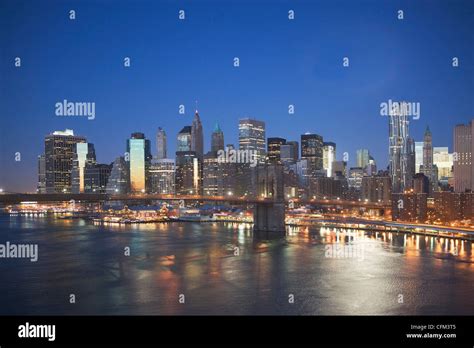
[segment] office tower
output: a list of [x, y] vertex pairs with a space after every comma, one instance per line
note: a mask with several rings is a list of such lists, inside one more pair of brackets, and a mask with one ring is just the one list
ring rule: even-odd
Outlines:
[[149, 171], [150, 187], [150, 192], [158, 194], [174, 194], [175, 190], [175, 160], [163, 158], [164, 159], [156, 159], [152, 160]]
[[256, 157], [258, 163], [263, 163], [265, 160], [265, 122], [256, 120], [256, 119], [245, 118], [239, 120], [239, 150], [247, 150], [256, 151]]
[[195, 113], [191, 128], [191, 151], [194, 151], [198, 157], [198, 158], [202, 159], [204, 151], [203, 138], [203, 131], [202, 126], [199, 115], [198, 110], [196, 110]]
[[326, 177], [331, 177], [332, 169], [334, 162], [336, 159], [336, 143], [330, 142], [324, 142], [323, 145], [323, 168], [326, 172]]
[[131, 138], [127, 140], [127, 150], [129, 162], [130, 184], [130, 192], [135, 193], [143, 193], [147, 191], [149, 183], [147, 179], [148, 172], [150, 163], [152, 158], [150, 148], [150, 141], [146, 139], [143, 133], [136, 132], [138, 133], [132, 133]]
[[321, 135], [307, 133], [301, 136], [301, 158], [307, 159], [311, 176], [317, 176], [322, 169], [323, 171], [323, 139]]
[[343, 161], [334, 161], [333, 164], [332, 170], [331, 177], [347, 177], [347, 171], [346, 166], [347, 168], [347, 162]]
[[474, 184], [473, 180], [474, 176], [474, 164], [472, 160], [472, 154], [474, 146], [474, 134], [473, 120], [467, 125], [457, 125], [454, 130], [454, 156], [453, 160], [454, 164], [454, 190], [457, 192], [464, 192], [468, 190], [474, 191]]
[[77, 143], [76, 145], [74, 158], [71, 176], [72, 178], [72, 193], [84, 193], [85, 191], [84, 187], [85, 169], [86, 165], [95, 164], [96, 162], [96, 157], [94, 145], [91, 143]]
[[404, 176], [405, 190], [410, 190], [413, 186], [413, 176], [415, 175], [416, 169], [416, 162], [415, 143], [413, 138], [409, 137], [406, 140], [406, 170]]
[[224, 196], [237, 195], [236, 179], [237, 173], [237, 164], [235, 163], [219, 162], [215, 152], [210, 151], [204, 156], [203, 165], [203, 194], [209, 196]]
[[368, 149], [358, 149], [356, 152], [356, 167], [364, 168], [368, 165], [369, 161], [370, 154]]
[[427, 176], [422, 173], [417, 173], [414, 175], [413, 182], [413, 192], [416, 193], [423, 193], [428, 194], [429, 192], [429, 180]]
[[391, 180], [389, 176], [380, 175], [382, 176], [363, 176], [361, 184], [361, 199], [364, 201], [379, 203], [389, 203], [391, 199]]
[[287, 144], [281, 145], [280, 150], [281, 161], [285, 166], [289, 166], [295, 164], [298, 160], [298, 153], [299, 149], [298, 142], [294, 141], [290, 141], [285, 143]]
[[167, 158], [167, 137], [165, 131], [160, 127], [159, 126], [156, 136], [157, 155], [156, 157], [158, 160]]
[[430, 183], [430, 194], [437, 189], [437, 184], [438, 180], [437, 176], [436, 171], [433, 164], [433, 155], [432, 136], [431, 132], [428, 126], [425, 131], [424, 137], [423, 154], [423, 164], [420, 168], [420, 170], [428, 179]]
[[388, 117], [389, 121], [389, 161], [390, 175], [392, 183], [392, 192], [397, 193], [404, 192], [405, 189], [409, 189], [410, 185], [406, 181], [409, 176], [408, 169], [408, 154], [409, 146], [408, 142], [409, 134], [409, 124], [408, 115], [406, 115], [406, 107], [402, 104], [406, 103], [401, 101], [399, 107], [391, 111]]
[[420, 168], [423, 164], [423, 149], [424, 143], [422, 142], [415, 142], [415, 171], [416, 173], [420, 173]]
[[293, 160], [295, 164], [297, 160], [298, 162], [299, 156], [299, 143], [296, 141], [287, 141], [286, 144], [286, 146], [290, 146], [290, 156]]
[[286, 139], [277, 137], [272, 137], [267, 139], [267, 154], [269, 163], [271, 163], [276, 164], [281, 163], [281, 146], [286, 144]]
[[220, 150], [224, 150], [224, 135], [218, 123], [216, 123], [216, 124], [211, 137], [211, 152], [215, 152], [216, 153]]
[[106, 189], [106, 193], [111, 194], [125, 194], [129, 192], [130, 185], [129, 180], [130, 175], [129, 174], [129, 166], [127, 162], [123, 157], [119, 157], [114, 160], [109, 178], [107, 184]]
[[106, 189], [109, 177], [111, 173], [112, 165], [92, 163], [87, 163], [84, 169], [84, 193], [106, 193]]
[[453, 158], [453, 154], [449, 153], [448, 147], [433, 147], [433, 165], [438, 168], [438, 179], [440, 180], [446, 178], [452, 177]]
[[365, 174], [369, 176], [376, 175], [377, 173], [377, 167], [375, 159], [371, 156], [369, 156], [369, 162], [365, 168], [364, 169]]
[[77, 143], [86, 143], [86, 138], [81, 136], [75, 136], [72, 130], [67, 129], [64, 131], [56, 131], [45, 137], [45, 160], [46, 182], [46, 193], [62, 193], [71, 192], [72, 186], [72, 167]]
[[38, 177], [37, 192], [40, 193], [46, 193], [46, 167], [45, 156], [44, 154], [38, 156]]
[[186, 126], [181, 129], [177, 136], [177, 152], [180, 152], [191, 151], [192, 143], [192, 138], [191, 134], [192, 128], [191, 126]]
[[175, 193], [182, 195], [200, 195], [202, 191], [202, 163], [195, 151], [177, 151], [176, 156], [175, 188]]

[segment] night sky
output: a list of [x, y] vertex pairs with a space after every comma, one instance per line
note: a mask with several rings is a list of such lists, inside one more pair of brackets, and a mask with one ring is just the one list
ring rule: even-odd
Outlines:
[[[108, 163], [125, 151], [127, 138], [132, 132], [141, 131], [152, 141], [152, 153], [156, 154], [155, 134], [159, 125], [167, 131], [169, 156], [174, 157], [177, 132], [185, 125], [191, 124], [196, 99], [204, 129], [205, 152], [210, 149], [210, 133], [218, 121], [224, 133], [226, 143], [238, 143], [238, 118], [253, 117], [266, 122], [267, 137], [277, 136], [299, 141], [302, 133], [314, 132], [337, 144], [337, 159], [346, 151], [350, 154], [350, 165], [355, 165], [355, 149], [368, 148], [381, 169], [387, 166], [388, 158], [388, 119], [380, 114], [380, 103], [390, 99], [421, 102], [421, 118], [410, 123], [410, 135], [420, 142], [427, 124], [433, 132], [433, 146], [452, 146], [453, 126], [474, 119], [474, 1], [380, 1], [197, 1], [0, 1], [0, 187], [7, 191], [35, 191], [37, 179], [37, 156], [44, 151], [44, 136], [55, 130], [72, 129], [95, 144], [98, 161]], [[93, 121], [83, 117], [57, 117], [54, 104], [63, 100], [96, 103], [96, 116]], [[123, 57], [131, 57], [131, 68], [123, 67]], [[179, 104], [187, 106], [185, 116], [178, 113]], [[179, 9], [185, 10], [186, 20], [178, 20]], [[459, 57], [459, 67], [452, 68], [452, 57]], [[295, 104], [295, 115], [288, 114], [288, 104]], [[15, 57], [22, 58], [21, 68], [14, 67]], [[234, 56], [240, 58], [240, 68], [233, 67]], [[69, 20], [70, 9], [76, 10], [76, 20]], [[289, 9], [295, 10], [295, 20], [288, 20]], [[397, 19], [398, 9], [404, 10], [404, 20]], [[350, 67], [343, 67], [343, 57], [349, 57]], [[21, 152], [21, 162], [15, 162], [15, 152]]]

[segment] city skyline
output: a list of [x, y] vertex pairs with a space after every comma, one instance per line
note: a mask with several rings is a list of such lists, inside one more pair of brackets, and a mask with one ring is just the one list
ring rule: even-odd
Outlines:
[[[420, 142], [427, 124], [432, 130], [434, 147], [447, 146], [453, 152], [452, 128], [457, 124], [465, 124], [472, 118], [473, 102], [469, 95], [472, 85], [472, 40], [466, 8], [473, 8], [471, 3], [448, 4], [441, 2], [428, 14], [422, 4], [406, 2], [398, 4], [381, 4], [377, 15], [367, 12], [371, 2], [356, 5], [348, 3], [349, 14], [335, 15], [338, 6], [331, 4], [309, 4], [304, 11], [298, 11], [298, 5], [286, 1], [268, 9], [263, 4], [231, 6], [235, 21], [249, 23], [248, 28], [232, 29], [226, 8], [218, 5], [202, 7], [187, 2], [184, 6], [187, 16], [185, 22], [179, 21], [177, 6], [150, 3], [150, 9], [156, 9], [155, 17], [147, 17], [145, 10], [129, 11], [131, 4], [117, 3], [111, 28], [102, 27], [100, 19], [106, 12], [106, 7], [76, 4], [77, 18], [71, 28], [67, 13], [70, 8], [63, 4], [47, 11], [31, 3], [21, 11], [38, 13], [29, 20], [15, 21], [20, 11], [8, 11], [10, 3], [5, 4], [6, 13], [13, 13], [2, 22], [4, 49], [0, 70], [10, 88], [2, 90], [1, 145], [1, 185], [16, 191], [33, 191], [35, 186], [37, 159], [43, 136], [54, 130], [70, 128], [96, 145], [98, 162], [113, 162], [124, 141], [132, 132], [143, 131], [149, 139], [155, 139], [155, 131], [161, 126], [169, 135], [176, 134], [183, 124], [191, 124], [197, 98], [202, 117], [206, 152], [214, 123], [219, 122], [228, 143], [237, 144], [238, 134], [235, 130], [239, 118], [252, 117], [266, 122], [266, 136], [297, 140], [306, 132], [316, 133], [337, 144], [338, 161], [342, 153], [349, 152], [351, 165], [355, 164], [355, 150], [369, 148], [379, 168], [387, 167], [386, 117], [380, 116], [380, 104], [390, 99], [414, 101], [421, 103], [421, 118], [410, 123], [410, 136]], [[92, 120], [82, 117], [59, 117], [54, 114], [54, 104], [64, 100], [96, 102], [96, 117]], [[97, 42], [110, 42], [104, 49], [89, 41], [85, 30], [77, 27], [99, 31]], [[38, 19], [52, 18], [55, 31], [43, 31]], [[51, 38], [48, 50], [31, 43], [47, 36]], [[116, 28], [122, 28], [127, 34], [121, 42], [113, 39]], [[273, 32], [261, 32], [261, 20], [272, 26]], [[65, 39], [77, 43], [65, 52], [62, 45]], [[397, 7], [405, 10], [405, 20], [397, 20]], [[287, 17], [289, 7], [297, 13], [293, 23]], [[223, 26], [226, 36], [214, 31], [214, 25]], [[119, 27], [124, 17], [135, 26]], [[168, 153], [175, 153], [175, 143], [169, 140]], [[22, 67], [14, 67], [15, 57], [22, 57]], [[451, 63], [454, 56], [459, 57], [459, 66], [454, 68]], [[130, 57], [130, 68], [123, 67], [124, 57]], [[83, 54], [90, 50], [99, 53], [92, 58]], [[240, 67], [233, 66], [234, 57], [240, 57]], [[168, 30], [173, 31], [182, 41], [172, 39]], [[23, 33], [33, 29], [35, 34], [26, 38]], [[343, 57], [351, 59], [348, 67], [343, 66]], [[185, 115], [179, 113], [179, 105], [185, 105]], [[17, 152], [21, 153], [21, 161], [13, 161]], [[440, 52], [433, 56], [425, 56], [426, 51]], [[294, 114], [289, 114], [288, 105], [294, 105]], [[12, 31], [15, 22], [22, 30]], [[356, 24], [362, 20], [368, 25], [361, 27]], [[332, 22], [324, 21], [324, 16], [331, 16]], [[444, 38], [443, 44], [435, 39], [440, 36]], [[49, 81], [46, 89], [41, 81]], [[28, 97], [29, 103], [20, 102]], [[393, 47], [401, 48], [393, 53]]]

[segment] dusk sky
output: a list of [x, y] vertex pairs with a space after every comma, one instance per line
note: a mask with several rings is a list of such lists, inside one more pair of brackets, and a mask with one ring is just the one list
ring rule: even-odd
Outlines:
[[[427, 124], [433, 133], [433, 146], [452, 146], [453, 127], [474, 119], [474, 0], [437, 1], [246, 1], [50, 1], [40, 4], [36, 1], [0, 1], [0, 187], [7, 191], [35, 191], [37, 179], [37, 156], [44, 151], [44, 137], [53, 131], [68, 128], [95, 144], [98, 162], [109, 163], [125, 152], [126, 140], [132, 132], [141, 131], [152, 141], [152, 154], [156, 154], [156, 129], [162, 126], [168, 135], [168, 156], [174, 158], [177, 131], [192, 121], [196, 99], [204, 129], [205, 152], [210, 149], [210, 135], [216, 121], [221, 125], [227, 143], [238, 144], [238, 119], [252, 117], [266, 122], [267, 137], [277, 136], [300, 142], [300, 135], [311, 131], [336, 144], [338, 160], [344, 152], [350, 153], [350, 166], [355, 165], [355, 151], [359, 148], [368, 148], [382, 170], [388, 164], [388, 119], [380, 114], [380, 103], [393, 99], [421, 103], [421, 118], [410, 123], [410, 135], [420, 142]], [[96, 115], [94, 121], [83, 117], [59, 117], [55, 115], [55, 104], [65, 99], [75, 102], [96, 102]], [[131, 57], [131, 68], [123, 67], [123, 57]], [[186, 105], [186, 115], [180, 115], [177, 110], [180, 104]], [[185, 10], [186, 20], [178, 20], [179, 9]], [[452, 67], [452, 57], [459, 57], [459, 68]], [[295, 104], [295, 115], [288, 114], [288, 104]], [[70, 9], [76, 10], [76, 20], [69, 20]], [[288, 20], [289, 9], [295, 10], [295, 20]], [[404, 20], [397, 19], [398, 9], [404, 10]], [[240, 67], [233, 67], [234, 56], [240, 58]], [[349, 57], [350, 67], [343, 67], [343, 57]], [[21, 57], [21, 67], [15, 67], [15, 57]], [[21, 152], [21, 162], [15, 162], [15, 152]]]

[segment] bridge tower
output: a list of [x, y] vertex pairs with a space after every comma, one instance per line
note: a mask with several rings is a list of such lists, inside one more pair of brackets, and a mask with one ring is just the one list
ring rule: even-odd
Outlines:
[[256, 178], [257, 198], [264, 200], [255, 204], [254, 211], [254, 232], [258, 234], [268, 234], [284, 236], [286, 234], [285, 225], [285, 205], [284, 194], [283, 171], [283, 166], [274, 164], [270, 165], [266, 164], [261, 164], [256, 169]]

